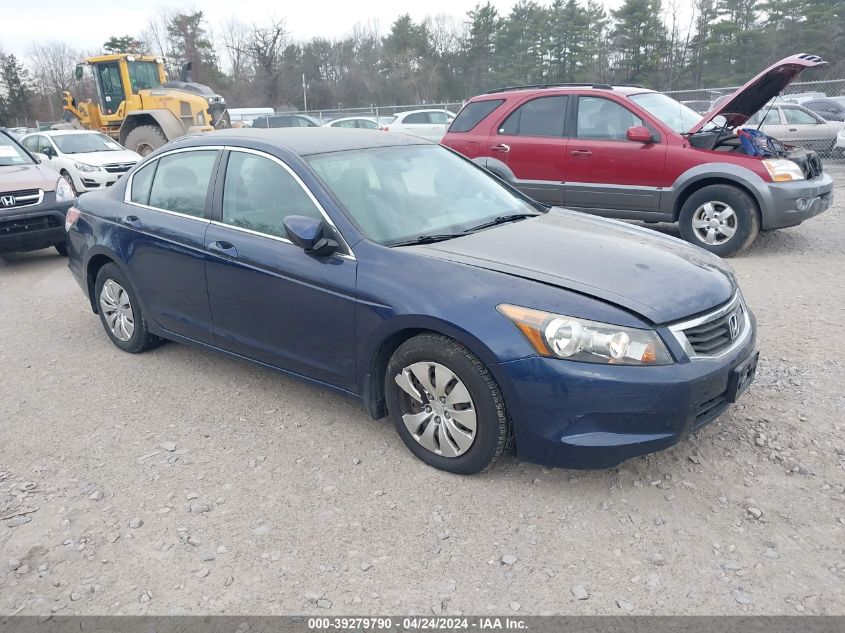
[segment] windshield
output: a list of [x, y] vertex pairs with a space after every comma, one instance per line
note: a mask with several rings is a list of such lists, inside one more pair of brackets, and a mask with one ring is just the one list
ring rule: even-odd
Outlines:
[[690, 129], [701, 120], [702, 115], [665, 94], [652, 92], [630, 95], [631, 100], [676, 132], [683, 133]]
[[306, 159], [345, 208], [351, 218], [369, 239], [386, 246], [423, 237], [457, 234], [494, 219], [515, 214], [535, 214], [542, 208], [534, 206], [502, 185], [494, 176], [438, 145], [410, 145], [356, 150], [314, 155]]
[[118, 151], [124, 149], [119, 144], [109, 137], [103, 134], [97, 133], [92, 133], [88, 134], [79, 134], [57, 135], [50, 137], [58, 147], [61, 152], [65, 154], [73, 154], [108, 151]]
[[13, 140], [8, 136], [0, 132], [0, 167], [5, 166], [11, 166], [25, 164], [34, 164], [29, 155]]
[[132, 91], [136, 92], [140, 90], [158, 88], [161, 84], [157, 62], [151, 62], [129, 61], [127, 63]]

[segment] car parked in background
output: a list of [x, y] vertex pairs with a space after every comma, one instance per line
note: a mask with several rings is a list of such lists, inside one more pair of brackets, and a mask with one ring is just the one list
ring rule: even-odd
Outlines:
[[466, 159], [431, 141], [400, 134], [326, 128], [317, 130], [226, 130], [179, 139], [160, 149], [112, 189], [83, 197], [68, 216], [69, 266], [112, 342], [127, 353], [143, 352], [165, 338], [211, 349], [303, 378], [356, 399], [374, 419], [388, 414], [407, 449], [429, 465], [455, 473], [474, 474], [496, 462], [514, 441], [520, 459], [573, 468], [606, 468], [629, 458], [668, 447], [721, 415], [753, 381], [757, 361], [755, 321], [728, 266], [709, 253], [647, 229], [541, 206]]
[[261, 115], [252, 120], [251, 128], [274, 128], [297, 127], [318, 127], [322, 126], [322, 122], [314, 117], [302, 114], [275, 114], [271, 115]]
[[767, 160], [745, 154], [734, 132], [805, 69], [825, 64], [819, 57], [798, 54], [772, 65], [703, 116], [666, 95], [637, 86], [584, 85], [580, 84], [520, 87], [495, 91], [472, 98], [455, 119], [441, 143], [465, 155], [540, 202], [606, 216], [652, 222], [677, 222], [684, 239], [724, 257], [748, 247], [761, 228], [765, 230], [795, 225], [826, 210], [832, 202], [833, 179], [823, 172], [818, 156], [812, 153]]
[[84, 130], [55, 130], [29, 134], [21, 139], [21, 143], [31, 152], [37, 155], [44, 165], [61, 175], [71, 187], [75, 194], [87, 192], [112, 186], [143, 157], [139, 154], [125, 148], [116, 141], [101, 132]]
[[455, 114], [447, 110], [441, 109], [423, 109], [403, 112], [397, 114], [385, 124], [384, 130], [395, 132], [402, 132], [430, 140], [439, 141], [443, 138], [450, 123], [454, 120]]
[[354, 116], [352, 117], [344, 117], [332, 120], [324, 124], [323, 127], [347, 128], [366, 129], [383, 130], [385, 127], [374, 118], [368, 117]]
[[814, 150], [824, 155], [830, 154], [835, 144], [838, 132], [842, 129], [843, 123], [835, 121], [828, 121], [804, 106], [777, 101], [773, 104], [765, 107], [752, 116], [743, 127], [754, 128], [787, 144]]
[[66, 212], [76, 198], [67, 182], [55, 172], [40, 164], [37, 159], [4, 130], [0, 130], [0, 254], [36, 250], [53, 246], [62, 256], [67, 253], [65, 243], [66, 237], [65, 228]]
[[830, 97], [822, 99], [816, 99], [807, 101], [802, 104], [805, 108], [811, 110], [826, 120], [831, 121], [845, 121], [845, 96], [840, 96], [836, 97]]

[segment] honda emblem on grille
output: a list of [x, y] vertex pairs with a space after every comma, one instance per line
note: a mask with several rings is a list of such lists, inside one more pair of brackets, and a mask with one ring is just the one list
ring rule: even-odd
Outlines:
[[16, 202], [16, 197], [9, 195], [0, 197], [0, 205], [6, 207], [10, 207], [15, 206]]
[[739, 325], [737, 313], [735, 312], [729, 317], [728, 322], [729, 337], [732, 340], [736, 339], [739, 331]]

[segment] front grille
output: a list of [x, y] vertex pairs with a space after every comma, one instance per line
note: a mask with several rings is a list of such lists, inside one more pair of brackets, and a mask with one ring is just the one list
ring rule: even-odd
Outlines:
[[745, 337], [750, 324], [746, 309], [738, 293], [730, 302], [705, 316], [672, 326], [670, 328], [691, 357], [712, 357], [717, 356], [733, 347], [736, 342]]
[[57, 217], [50, 215], [45, 215], [28, 218], [15, 220], [0, 221], [0, 235], [11, 235], [42, 231], [61, 227], [63, 225]]
[[26, 190], [21, 190], [4, 192], [0, 192], [0, 209], [4, 209], [35, 205], [41, 202], [43, 198], [43, 191], [40, 189], [28, 189]]
[[124, 173], [130, 170], [137, 163], [131, 162], [121, 163], [107, 164], [103, 166], [106, 172], [111, 173]]

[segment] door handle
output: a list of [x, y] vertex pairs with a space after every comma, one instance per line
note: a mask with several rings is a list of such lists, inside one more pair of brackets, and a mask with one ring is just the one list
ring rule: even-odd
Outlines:
[[137, 229], [142, 228], [142, 224], [138, 216], [133, 215], [129, 215], [122, 219], [122, 223], [127, 226]]
[[571, 150], [570, 153], [573, 156], [592, 156], [592, 151], [588, 150], [581, 149]]
[[235, 246], [229, 242], [225, 241], [216, 241], [209, 244], [208, 249], [214, 252], [223, 254], [234, 258], [238, 258], [238, 252]]
[[796, 128], [788, 128], [788, 131], [793, 132], [795, 132], [799, 130]]
[[490, 147], [491, 151], [504, 152], [504, 153], [509, 152], [510, 148], [507, 144], [497, 144]]

